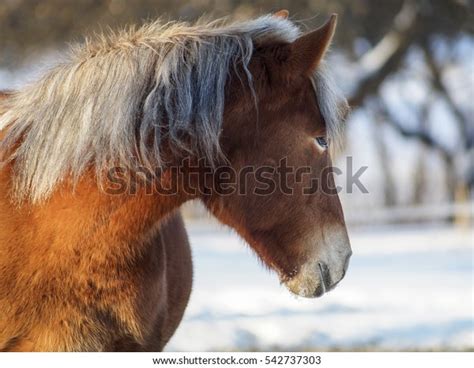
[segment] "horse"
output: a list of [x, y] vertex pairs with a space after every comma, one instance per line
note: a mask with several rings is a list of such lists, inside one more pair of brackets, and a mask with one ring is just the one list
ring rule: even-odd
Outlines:
[[[234, 229], [292, 293], [304, 297], [319, 297], [335, 287], [345, 275], [352, 252], [337, 191], [330, 191], [311, 183], [321, 181], [334, 188], [331, 153], [339, 140], [348, 106], [332, 78], [325, 57], [333, 37], [337, 21], [336, 14], [318, 29], [304, 33], [282, 11], [242, 21], [155, 22], [100, 36], [73, 47], [63, 60], [35, 81], [18, 90], [2, 94], [0, 101], [0, 345], [1, 351], [162, 351], [180, 323], [190, 296], [193, 272], [190, 247], [179, 209], [186, 201], [198, 200], [222, 223]], [[247, 175], [228, 191], [229, 176], [217, 173], [238, 173], [256, 167], [256, 175]]]

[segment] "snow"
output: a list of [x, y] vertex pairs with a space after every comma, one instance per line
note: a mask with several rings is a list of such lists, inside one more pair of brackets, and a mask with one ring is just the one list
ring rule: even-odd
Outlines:
[[350, 232], [354, 252], [347, 276], [335, 290], [318, 299], [306, 299], [294, 297], [278, 281], [277, 276], [265, 269], [247, 246], [233, 232], [215, 224], [189, 223], [188, 229], [193, 249], [195, 271], [193, 292], [183, 322], [167, 347], [167, 351], [189, 351], [267, 349], [336, 349], [372, 348], [392, 350], [403, 349], [465, 349], [474, 347], [473, 314], [473, 231], [468, 229], [441, 226], [381, 227], [374, 229], [358, 229]]

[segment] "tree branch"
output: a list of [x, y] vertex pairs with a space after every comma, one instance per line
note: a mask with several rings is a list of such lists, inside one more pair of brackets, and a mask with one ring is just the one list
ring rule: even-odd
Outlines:
[[433, 138], [427, 131], [420, 129], [409, 129], [403, 126], [395, 116], [391, 114], [387, 107], [383, 101], [379, 99], [377, 107], [380, 114], [385, 118], [385, 122], [395, 129], [399, 134], [406, 138], [412, 138], [417, 140], [427, 147], [438, 151], [442, 155], [444, 160], [451, 163], [453, 160], [453, 153], [446, 148]]
[[416, 4], [412, 1], [406, 0], [399, 14], [395, 18], [392, 30], [385, 35], [381, 41], [367, 54], [361, 59], [361, 65], [370, 64], [370, 68], [374, 71], [361, 80], [355, 92], [349, 99], [349, 104], [354, 107], [360, 106], [368, 96], [376, 93], [383, 82], [388, 76], [397, 71], [403, 60], [409, 48], [414, 41], [416, 35], [422, 27], [422, 21]]
[[474, 139], [469, 136], [468, 125], [468, 121], [464, 114], [458, 107], [452, 98], [450, 93], [442, 80], [442, 73], [439, 67], [436, 63], [427, 43], [423, 42], [421, 46], [428, 66], [431, 72], [432, 77], [431, 81], [434, 88], [441, 94], [453, 113], [457, 121], [461, 138], [463, 141], [463, 149], [469, 149], [474, 143]]

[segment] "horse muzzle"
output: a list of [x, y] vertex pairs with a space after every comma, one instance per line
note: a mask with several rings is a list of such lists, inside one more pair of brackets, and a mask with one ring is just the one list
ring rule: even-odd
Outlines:
[[326, 263], [320, 262], [313, 262], [308, 264], [294, 277], [284, 283], [287, 288], [293, 293], [299, 296], [310, 298], [320, 297], [325, 293], [335, 288], [337, 285], [344, 277], [348, 267], [350, 255], [346, 259], [345, 264], [339, 276], [334, 277]]
[[342, 242], [340, 237], [330, 250], [320, 252], [302, 266], [297, 274], [289, 280], [283, 281], [283, 284], [293, 293], [299, 296], [310, 298], [320, 297], [325, 293], [335, 288], [338, 283], [343, 279], [347, 271], [352, 253], [349, 241], [346, 234]]

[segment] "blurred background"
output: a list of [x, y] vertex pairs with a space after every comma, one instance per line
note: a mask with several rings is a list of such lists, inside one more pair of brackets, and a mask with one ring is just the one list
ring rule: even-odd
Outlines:
[[[70, 43], [79, 42], [95, 32], [156, 18], [192, 20], [204, 15], [212, 17], [249, 18], [284, 8], [290, 10], [290, 17], [305, 30], [321, 25], [331, 12], [339, 13], [339, 25], [329, 58], [338, 84], [344, 90], [353, 109], [345, 134], [345, 149], [333, 161], [345, 172], [348, 155], [353, 158], [353, 171], [368, 166], [361, 179], [368, 192], [345, 190], [341, 195], [354, 252], [348, 274], [337, 289], [317, 300], [296, 299], [279, 284], [277, 277], [265, 269], [236, 233], [219, 225], [196, 203], [187, 204], [184, 209], [194, 253], [195, 279], [193, 294], [183, 322], [166, 350], [474, 350], [473, 252], [474, 164], [474, 2], [467, 0], [293, 0], [289, 1], [199, 0], [0, 0], [0, 90], [19, 88], [54, 63]], [[343, 174], [336, 179], [344, 186], [345, 178]]]

